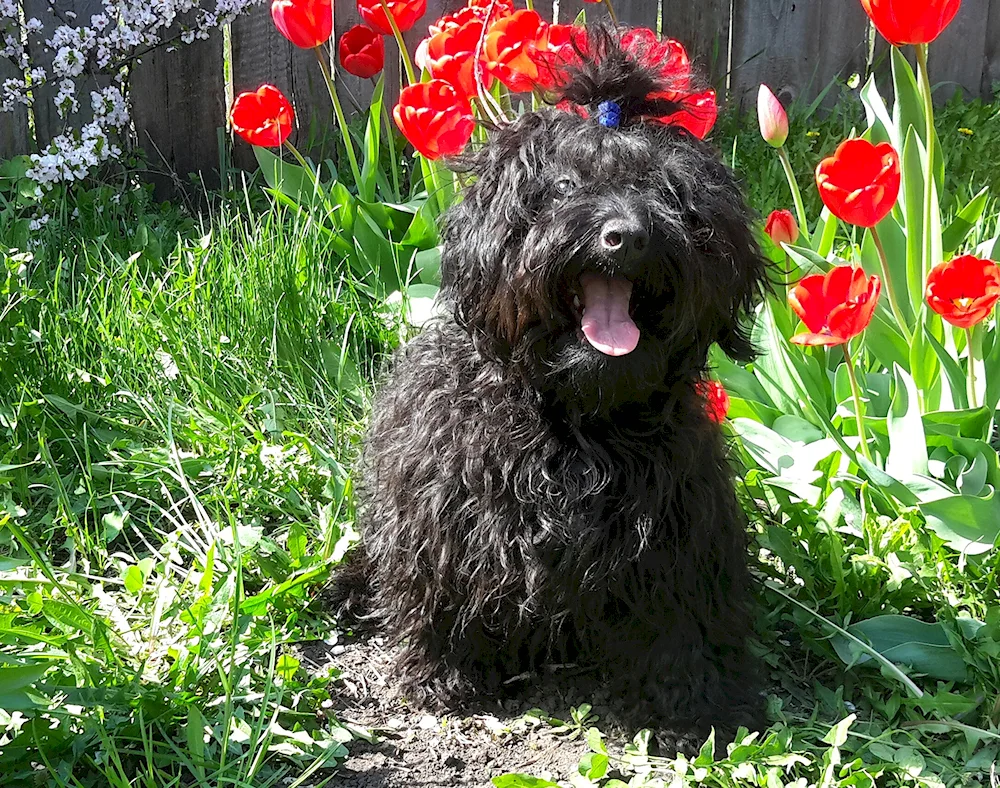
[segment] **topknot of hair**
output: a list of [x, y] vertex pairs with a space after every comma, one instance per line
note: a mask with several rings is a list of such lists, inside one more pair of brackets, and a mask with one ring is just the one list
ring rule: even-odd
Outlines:
[[684, 75], [685, 85], [671, 83], [679, 77], [669, 74], [662, 63], [656, 62], [656, 54], [641, 40], [634, 37], [626, 48], [622, 40], [629, 30], [601, 22], [588, 25], [586, 34], [573, 41], [574, 57], [562, 62], [554, 74], [553, 103], [567, 102], [587, 110], [592, 117], [603, 102], [614, 102], [620, 108], [622, 125], [638, 122], [644, 118], [670, 115], [680, 109], [680, 104], [671, 98], [690, 91], [688, 75]]

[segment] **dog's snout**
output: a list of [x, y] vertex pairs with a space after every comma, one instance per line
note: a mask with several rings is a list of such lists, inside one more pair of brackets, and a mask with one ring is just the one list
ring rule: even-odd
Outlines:
[[649, 246], [649, 232], [642, 224], [635, 220], [617, 218], [608, 221], [603, 225], [600, 238], [601, 247], [624, 261], [631, 261], [641, 256]]

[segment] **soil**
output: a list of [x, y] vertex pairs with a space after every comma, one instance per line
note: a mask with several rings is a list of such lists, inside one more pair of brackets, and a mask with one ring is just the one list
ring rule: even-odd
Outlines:
[[625, 742], [624, 733], [616, 723], [612, 699], [593, 674], [584, 673], [571, 666], [556, 666], [547, 676], [525, 675], [510, 684], [507, 699], [482, 699], [479, 706], [459, 713], [437, 714], [409, 706], [395, 689], [392, 674], [393, 652], [378, 638], [345, 640], [335, 645], [320, 641], [298, 644], [299, 655], [313, 671], [326, 671], [332, 665], [342, 673], [333, 688], [334, 710], [339, 720], [371, 730], [376, 738], [370, 743], [360, 739], [349, 744], [350, 755], [329, 784], [345, 788], [488, 788], [494, 776], [513, 772], [563, 780], [576, 771], [580, 758], [589, 751], [582, 734], [573, 738], [526, 712], [539, 709], [561, 720], [571, 720], [570, 709], [589, 702], [610, 747], [619, 751]]

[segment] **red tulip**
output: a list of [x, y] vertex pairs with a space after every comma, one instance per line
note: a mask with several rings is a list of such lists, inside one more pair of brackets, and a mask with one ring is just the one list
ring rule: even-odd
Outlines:
[[981, 322], [987, 318], [1000, 298], [1000, 271], [996, 263], [969, 255], [965, 255], [937, 265], [929, 272], [925, 293], [928, 305], [945, 320], [956, 327], [967, 329]]
[[[432, 78], [444, 80], [453, 86], [460, 95], [469, 98], [477, 95], [475, 60], [475, 53], [483, 30], [483, 22], [478, 19], [473, 19], [458, 27], [446, 27], [423, 42], [418, 50], [419, 55], [415, 58], [422, 68], [427, 70]], [[487, 71], [484, 63], [480, 71], [485, 89], [489, 89], [492, 83], [492, 75]]]
[[650, 94], [649, 99], [669, 101], [680, 105], [676, 112], [659, 117], [647, 118], [651, 121], [684, 128], [700, 139], [704, 139], [715, 124], [718, 116], [716, 93], [712, 89], [691, 93], [692, 84], [690, 59], [683, 45], [672, 39], [659, 39], [654, 31], [648, 28], [634, 28], [621, 35], [621, 45], [630, 58], [658, 72], [660, 89]]
[[[718, 109], [715, 90], [710, 89], [703, 92], [680, 96], [677, 100], [682, 107], [676, 112], [665, 116], [648, 119], [662, 124], [676, 126], [683, 128], [699, 139], [704, 139], [714, 126], [718, 116]], [[667, 94], [658, 93], [652, 94], [651, 98], [664, 98]]]
[[765, 232], [778, 247], [783, 243], [794, 244], [799, 236], [799, 229], [793, 214], [787, 210], [775, 210], [768, 216], [765, 226]]
[[[493, 20], [498, 19], [503, 16], [513, 13], [514, 7], [513, 0], [497, 0], [494, 5]], [[467, 7], [479, 13], [481, 17], [485, 17], [493, 0], [469, 0]]]
[[715, 380], [707, 379], [698, 382], [695, 387], [697, 392], [705, 401], [705, 409], [708, 416], [713, 422], [720, 424], [724, 421], [728, 413], [730, 405], [730, 398], [722, 384]]
[[332, 0], [273, 0], [271, 7], [272, 18], [279, 31], [294, 45], [301, 48], [311, 49], [326, 43], [332, 35], [333, 27], [333, 17]]
[[[450, 14], [445, 15], [429, 25], [429, 35], [433, 36], [437, 33], [450, 28], [459, 28], [470, 22], [477, 21], [485, 21], [489, 5], [488, 1], [483, 5], [473, 5], [465, 6]], [[496, 21], [511, 14], [513, 10], [511, 3], [497, 2], [490, 21]]]
[[887, 141], [876, 146], [864, 139], [853, 139], [842, 142], [833, 156], [823, 160], [816, 169], [816, 180], [822, 200], [834, 215], [848, 223], [864, 227], [873, 227], [889, 214], [897, 199], [900, 187], [900, 167], [898, 154]]
[[[401, 33], [410, 30], [421, 16], [426, 12], [427, 0], [386, 0], [386, 4]], [[393, 30], [380, 0], [357, 0], [357, 9], [363, 21], [371, 27], [385, 35], [393, 35]]]
[[656, 96], [676, 102], [690, 91], [691, 69], [689, 56], [681, 43], [673, 39], [659, 39], [654, 31], [648, 28], [632, 28], [621, 35], [621, 47], [634, 60], [652, 69], [657, 70], [663, 91]]
[[547, 25], [545, 36], [535, 42], [534, 46], [529, 49], [529, 56], [539, 69], [535, 81], [539, 87], [550, 89], [560, 82], [568, 67], [580, 65], [580, 55], [588, 50], [588, 38], [586, 29], [582, 26], [558, 24]]
[[761, 83], [758, 94], [758, 118], [761, 135], [766, 142], [773, 147], [778, 148], [782, 147], [787, 139], [789, 131], [789, 127], [787, 115], [779, 100], [766, 85]]
[[861, 0], [862, 5], [878, 31], [892, 44], [899, 47], [908, 44], [924, 44], [935, 40], [955, 17], [961, 4], [961, 0]]
[[845, 343], [862, 332], [870, 324], [882, 286], [877, 276], [866, 277], [864, 271], [847, 266], [839, 266], [831, 269], [826, 275], [817, 274], [804, 277], [788, 294], [789, 304], [810, 331], [790, 338], [792, 343], [803, 345], [837, 345]]
[[280, 147], [291, 133], [294, 121], [294, 111], [289, 101], [276, 87], [266, 84], [254, 92], [244, 92], [237, 96], [230, 111], [230, 121], [234, 132], [251, 144], [266, 147]]
[[513, 92], [531, 92], [539, 80], [539, 70], [534, 54], [539, 50], [548, 49], [547, 25], [534, 10], [520, 10], [493, 23], [488, 32], [484, 44], [484, 53], [489, 71]]
[[440, 79], [433, 79], [428, 82], [415, 84], [403, 89], [393, 113], [395, 121], [403, 134], [419, 153], [432, 160], [445, 156], [458, 154], [463, 150], [471, 137], [474, 126], [472, 111], [469, 101], [458, 93], [452, 85]]
[[353, 75], [362, 78], [370, 78], [381, 71], [384, 65], [384, 44], [382, 36], [370, 28], [364, 25], [354, 25], [341, 36], [338, 47], [339, 59], [344, 70]]

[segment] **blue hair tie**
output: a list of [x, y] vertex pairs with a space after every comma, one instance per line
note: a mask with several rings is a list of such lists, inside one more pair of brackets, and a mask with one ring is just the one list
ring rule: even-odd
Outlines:
[[615, 128], [619, 126], [621, 118], [621, 108], [615, 101], [603, 101], [598, 105], [597, 112], [597, 120], [600, 125], [609, 128]]

